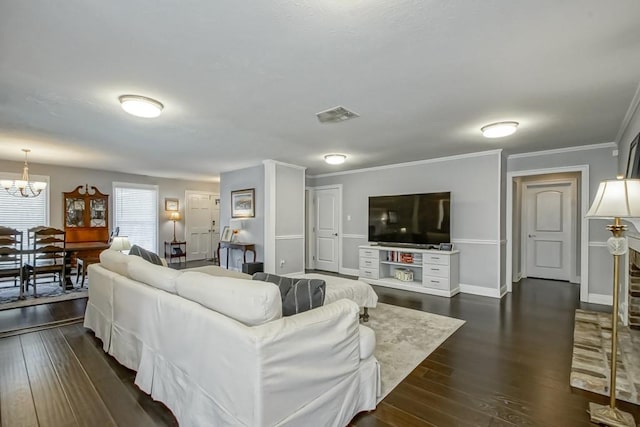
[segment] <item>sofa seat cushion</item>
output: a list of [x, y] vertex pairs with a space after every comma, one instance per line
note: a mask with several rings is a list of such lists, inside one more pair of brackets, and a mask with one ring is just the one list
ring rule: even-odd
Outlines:
[[127, 267], [128, 276], [132, 279], [145, 284], [171, 293], [176, 294], [176, 278], [182, 274], [181, 271], [172, 269], [161, 265], [157, 265], [147, 261], [139, 257], [129, 257], [132, 258]]
[[215, 265], [206, 265], [204, 266], [188, 268], [181, 270], [184, 272], [191, 271], [196, 272], [200, 272], [215, 276], [230, 277], [251, 280], [251, 275], [233, 270], [229, 270]]
[[283, 316], [289, 316], [313, 309], [324, 305], [326, 284], [324, 280], [314, 279], [307, 279], [284, 277], [266, 273], [260, 272], [253, 275], [253, 280], [269, 282], [278, 285], [281, 295]]
[[176, 280], [177, 293], [182, 297], [198, 303], [210, 309], [234, 319], [248, 326], [260, 325], [282, 317], [282, 306], [279, 289], [276, 285], [272, 284], [259, 283], [251, 280], [216, 276], [200, 272], [187, 271], [179, 275]]

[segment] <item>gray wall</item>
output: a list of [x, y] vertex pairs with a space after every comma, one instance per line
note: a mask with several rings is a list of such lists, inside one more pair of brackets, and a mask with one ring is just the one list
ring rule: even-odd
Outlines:
[[[612, 155], [614, 148], [608, 147], [601, 147], [594, 149], [587, 149], [576, 151], [549, 153], [524, 157], [508, 158], [507, 168], [509, 172], [555, 168], [570, 166], [589, 165], [589, 206], [592, 201], [599, 184], [602, 180], [615, 178], [617, 173], [618, 159]], [[610, 235], [606, 228], [607, 222], [603, 220], [589, 220], [589, 227], [590, 238], [589, 245], [589, 294], [611, 295], [612, 261], [605, 244]]]
[[321, 186], [335, 184], [343, 184], [343, 243], [342, 264], [345, 269], [358, 270], [358, 246], [367, 243], [368, 223], [368, 196], [451, 191], [451, 228], [452, 240], [460, 251], [460, 280], [462, 284], [490, 288], [497, 292], [500, 282], [500, 203], [501, 181], [500, 174], [501, 152], [496, 150], [471, 156], [437, 159], [421, 162], [314, 177], [306, 183], [311, 186]]
[[268, 218], [268, 223], [273, 224], [273, 242], [267, 242], [267, 248], [273, 247], [272, 267], [267, 264], [264, 268], [270, 273], [283, 274], [304, 272], [305, 236], [305, 169], [300, 167], [273, 161], [269, 161], [271, 166], [269, 170], [274, 171], [275, 177], [267, 173], [265, 179], [269, 186], [269, 180], [275, 179], [274, 193], [271, 200], [275, 205], [273, 210], [274, 218]]
[[[243, 228], [238, 237], [238, 241], [256, 243], [256, 261], [261, 263], [264, 259], [264, 219], [265, 211], [264, 168], [262, 164], [258, 166], [222, 173], [220, 179], [220, 231], [226, 226], [229, 226], [231, 218], [231, 191], [255, 188], [255, 217], [251, 218], [243, 219]], [[242, 258], [242, 252], [237, 250], [233, 250], [229, 257], [229, 269], [241, 270]], [[226, 260], [226, 250], [222, 250], [220, 255], [223, 260]], [[248, 255], [248, 262], [252, 262], [252, 256]]]
[[[78, 186], [87, 184], [98, 188], [102, 193], [109, 194], [109, 228], [112, 229], [113, 209], [112, 186], [113, 182], [121, 182], [152, 185], [158, 185], [158, 217], [159, 223], [158, 246], [158, 254], [163, 255], [163, 242], [173, 240], [173, 222], [169, 220], [164, 207], [164, 198], [178, 198], [182, 220], [176, 223], [176, 235], [178, 239], [184, 238], [184, 222], [185, 190], [203, 191], [217, 193], [219, 189], [219, 183], [164, 178], [107, 171], [81, 168], [29, 163], [29, 173], [35, 175], [50, 176], [50, 183], [48, 187], [50, 198], [50, 225], [59, 228], [63, 227], [63, 206], [62, 193], [72, 191]], [[12, 173], [22, 172], [23, 163], [0, 159], [0, 171]]]

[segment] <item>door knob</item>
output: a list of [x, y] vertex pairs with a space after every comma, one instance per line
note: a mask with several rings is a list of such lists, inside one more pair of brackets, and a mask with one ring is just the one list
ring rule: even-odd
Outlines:
[[337, 236], [338, 236], [338, 233], [335, 233], [332, 235]]
[[536, 237], [536, 235], [535, 234], [531, 235], [533, 234], [529, 234], [528, 237], [531, 238]]

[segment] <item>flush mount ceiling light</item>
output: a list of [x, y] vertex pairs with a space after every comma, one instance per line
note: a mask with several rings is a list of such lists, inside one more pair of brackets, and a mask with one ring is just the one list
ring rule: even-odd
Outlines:
[[504, 122], [499, 122], [490, 124], [482, 127], [481, 131], [485, 137], [490, 138], [498, 138], [507, 136], [512, 134], [516, 132], [519, 123], [514, 121], [506, 121]]
[[144, 96], [134, 95], [123, 95], [118, 97], [123, 109], [128, 113], [137, 117], [150, 118], [154, 118], [159, 116], [164, 108], [163, 104], [156, 100]]
[[325, 162], [332, 165], [336, 165], [343, 164], [345, 161], [347, 156], [343, 154], [337, 154], [333, 153], [335, 154], [328, 154], [324, 156]]

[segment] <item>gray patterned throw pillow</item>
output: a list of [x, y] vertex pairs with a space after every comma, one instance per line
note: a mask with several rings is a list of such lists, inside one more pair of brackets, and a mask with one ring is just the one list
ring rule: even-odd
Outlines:
[[324, 280], [316, 279], [305, 279], [284, 277], [260, 272], [253, 275], [252, 279], [269, 282], [278, 285], [281, 294], [282, 304], [282, 312], [283, 316], [289, 316], [322, 306], [324, 303], [326, 284]]
[[140, 247], [137, 245], [133, 245], [129, 251], [129, 255], [133, 255], [138, 256], [142, 258], [147, 261], [157, 265], [162, 265], [162, 261], [160, 257], [156, 254], [152, 252]]

